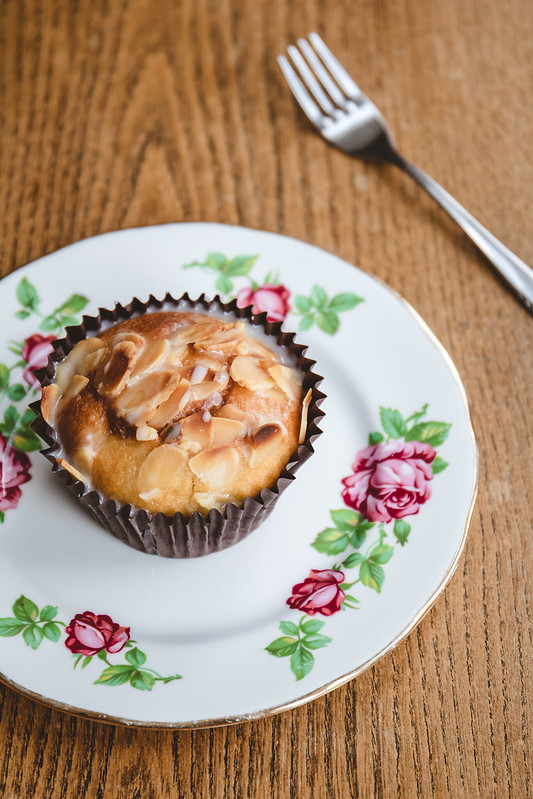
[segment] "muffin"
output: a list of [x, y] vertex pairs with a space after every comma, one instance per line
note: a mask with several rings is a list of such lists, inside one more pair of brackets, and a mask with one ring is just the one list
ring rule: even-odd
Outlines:
[[44, 375], [40, 410], [52, 448], [46, 454], [82, 501], [110, 531], [137, 549], [170, 557], [197, 556], [222, 549], [242, 539], [267, 517], [280, 492], [294, 477], [295, 468], [312, 453], [311, 441], [319, 432], [313, 420], [321, 414], [316, 404], [322, 396], [316, 387], [321, 378], [309, 371], [313, 363], [303, 356], [305, 348], [293, 343], [294, 336], [267, 322], [265, 314], [253, 318], [249, 309], [237, 309], [235, 303], [192, 301], [186, 295], [178, 301], [168, 295], [162, 303], [152, 299], [147, 305], [135, 300], [128, 307], [100, 313], [99, 319], [85, 318], [80, 328], [69, 328], [67, 338], [59, 342]]

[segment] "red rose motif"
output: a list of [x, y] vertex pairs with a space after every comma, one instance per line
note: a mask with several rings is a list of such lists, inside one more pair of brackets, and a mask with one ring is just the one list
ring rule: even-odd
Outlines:
[[339, 587], [346, 577], [342, 571], [327, 570], [311, 570], [309, 576], [303, 582], [293, 586], [293, 592], [286, 603], [290, 608], [300, 610], [311, 616], [318, 613], [325, 616], [330, 616], [339, 611], [346, 596], [344, 591]]
[[290, 294], [289, 290], [282, 285], [274, 285], [266, 283], [254, 291], [250, 288], [244, 288], [239, 291], [236, 298], [237, 306], [241, 308], [252, 305], [253, 314], [258, 314], [263, 312], [267, 312], [267, 318], [269, 322], [283, 321], [290, 310], [289, 300]]
[[353, 467], [353, 474], [342, 480], [345, 488], [341, 495], [347, 505], [364, 514], [368, 520], [387, 523], [394, 519], [399, 519], [418, 513], [420, 505], [424, 504], [431, 495], [430, 482], [433, 478], [431, 464], [437, 453], [428, 443], [415, 442], [394, 442], [370, 446], [359, 452]]
[[34, 334], [26, 339], [21, 354], [23, 360], [27, 363], [27, 367], [23, 371], [23, 379], [34, 388], [39, 388], [40, 384], [34, 374], [35, 370], [45, 367], [48, 362], [48, 356], [53, 350], [51, 343], [56, 338], [53, 336], [46, 337], [39, 334]]
[[26, 454], [15, 449], [9, 445], [8, 441], [0, 432], [0, 510], [2, 512], [16, 508], [22, 494], [20, 486], [30, 480], [31, 476], [29, 472], [32, 463]]
[[122, 627], [112, 621], [108, 615], [96, 615], [88, 610], [81, 614], [77, 614], [66, 628], [67, 637], [65, 644], [73, 653], [88, 656], [92, 656], [105, 649], [108, 653], [116, 653], [121, 651], [130, 638], [130, 628]]

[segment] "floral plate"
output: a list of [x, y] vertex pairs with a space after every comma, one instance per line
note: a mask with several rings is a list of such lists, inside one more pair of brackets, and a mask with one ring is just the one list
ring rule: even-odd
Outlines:
[[[451, 578], [464, 544], [476, 490], [477, 456], [466, 400], [457, 372], [444, 350], [409, 306], [379, 282], [332, 255], [304, 243], [270, 233], [223, 225], [196, 223], [131, 229], [88, 239], [47, 256], [3, 279], [0, 289], [0, 676], [9, 686], [48, 704], [90, 717], [136, 725], [182, 727], [224, 724], [263, 716], [304, 703], [349, 680], [393, 648], [418, 623]], [[299, 331], [324, 378], [323, 435], [316, 441], [316, 452], [280, 499], [272, 516], [248, 539], [228, 550], [188, 562], [155, 558], [126, 547], [99, 527], [52, 475], [31, 425], [33, 414], [26, 406], [38, 396], [34, 371], [46, 362], [51, 340], [86, 313], [151, 294], [160, 297], [167, 293], [232, 297]]]

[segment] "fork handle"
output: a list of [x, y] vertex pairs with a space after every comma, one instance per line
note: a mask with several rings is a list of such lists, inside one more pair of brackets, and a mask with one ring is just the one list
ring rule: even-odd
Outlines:
[[394, 155], [390, 160], [417, 181], [433, 198], [457, 223], [475, 244], [484, 254], [525, 307], [533, 314], [533, 270], [507, 248], [469, 213], [445, 190], [434, 180], [422, 170], [394, 151]]

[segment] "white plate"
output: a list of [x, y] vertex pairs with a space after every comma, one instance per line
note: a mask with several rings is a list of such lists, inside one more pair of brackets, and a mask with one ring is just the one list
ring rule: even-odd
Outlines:
[[[296, 480], [281, 497], [270, 519], [245, 541], [224, 552], [189, 561], [173, 561], [138, 553], [114, 539], [87, 515], [53, 475], [47, 462], [37, 451], [31, 454], [30, 480], [16, 487], [13, 464], [22, 476], [28, 473], [25, 457], [12, 450], [4, 461], [4, 481], [11, 490], [0, 489], [0, 508], [10, 506], [0, 527], [0, 617], [17, 621], [0, 621], [0, 675], [5, 682], [40, 701], [84, 715], [138, 725], [185, 727], [228, 723], [262, 716], [306, 702], [348, 681], [396, 645], [419, 621], [451, 578], [464, 544], [476, 488], [476, 450], [463, 387], [447, 354], [411, 308], [382, 284], [331, 254], [291, 238], [237, 227], [201, 223], [168, 225], [121, 231], [86, 240], [44, 257], [1, 281], [0, 360], [10, 369], [10, 399], [4, 394], [1, 418], [12, 405], [22, 411], [31, 396], [19, 397], [24, 380], [19, 356], [9, 350], [9, 340], [21, 343], [38, 332], [44, 318], [75, 294], [89, 298], [84, 313], [165, 292], [215, 295], [215, 280], [232, 295], [271, 273], [270, 282], [288, 288], [292, 308], [284, 327], [297, 330], [303, 317], [295, 313], [295, 295], [301, 310], [307, 308], [314, 285], [324, 288], [333, 305], [305, 316], [310, 328], [299, 334], [324, 377], [325, 413], [315, 455], [302, 467]], [[350, 475], [358, 452], [368, 446], [369, 434], [383, 431], [382, 420], [392, 440], [366, 465], [374, 487], [367, 490], [358, 471], [359, 508], [370, 516], [406, 513], [402, 520], [376, 523], [359, 549], [355, 536], [342, 553], [329, 555], [311, 546], [320, 532], [335, 528], [330, 510], [350, 510], [341, 498], [342, 479]], [[91, 632], [95, 656], [77, 660], [66, 646], [65, 625], [85, 611], [107, 616], [130, 633]], [[229, 256], [258, 255], [254, 264], [235, 261], [229, 272], [250, 272], [219, 281], [227, 263], [221, 257], [210, 260], [220, 270], [184, 264], [204, 260], [211, 251]], [[319, 593], [314, 582], [294, 590], [314, 569], [327, 579]], [[449, 465], [430, 479], [432, 448]], [[306, 612], [286, 606], [292, 594], [307, 598]], [[39, 360], [38, 339], [30, 339], [23, 355]], [[427, 411], [414, 430], [407, 418], [427, 404]], [[336, 565], [353, 587], [340, 589], [340, 574], [323, 574]], [[70, 299], [71, 313], [79, 318], [83, 299]], [[32, 447], [31, 434], [23, 431], [15, 443]], [[64, 309], [44, 326], [60, 325], [69, 309]], [[337, 609], [347, 592], [357, 607]], [[352, 526], [356, 516], [347, 512], [334, 518]], [[326, 301], [320, 288], [312, 294], [318, 305]], [[276, 303], [281, 314], [286, 310], [278, 289]], [[320, 539], [341, 539], [342, 529]], [[380, 418], [380, 407], [399, 411]], [[401, 491], [395, 494], [385, 485], [392, 480]], [[422, 445], [403, 442], [407, 439], [426, 439]], [[12, 410], [3, 431], [8, 436]]]

